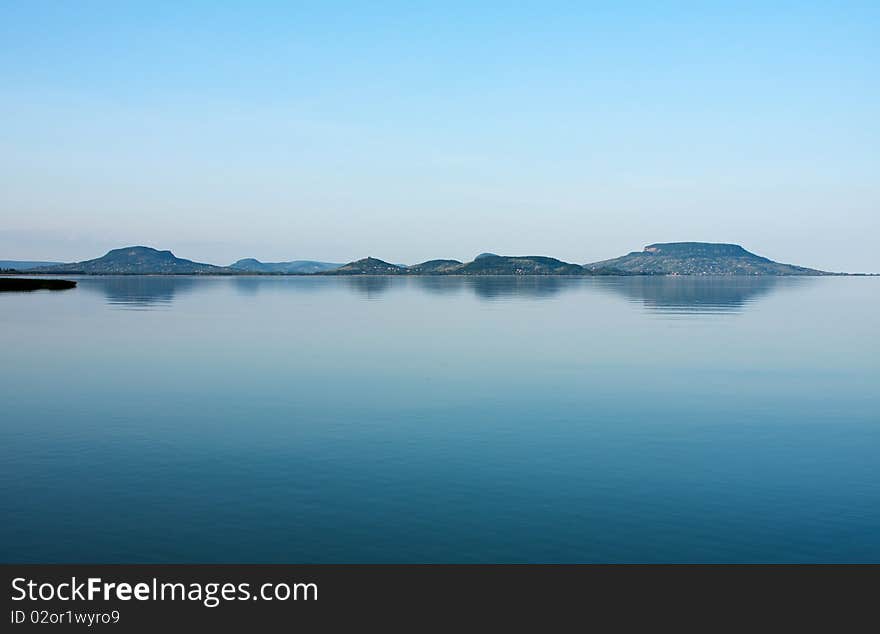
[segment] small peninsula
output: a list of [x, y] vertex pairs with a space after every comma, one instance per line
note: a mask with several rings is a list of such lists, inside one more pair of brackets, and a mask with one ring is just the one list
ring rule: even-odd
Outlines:
[[22, 277], [8, 278], [0, 278], [0, 292], [27, 292], [39, 290], [64, 290], [73, 288], [78, 284], [74, 281], [57, 279], [46, 279]]

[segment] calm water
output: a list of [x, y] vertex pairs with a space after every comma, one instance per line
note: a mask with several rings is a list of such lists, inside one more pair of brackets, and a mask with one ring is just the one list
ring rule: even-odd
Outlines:
[[0, 560], [10, 562], [657, 562], [880, 561], [880, 279], [470, 278], [83, 278], [75, 291], [0, 295], [0, 430]]

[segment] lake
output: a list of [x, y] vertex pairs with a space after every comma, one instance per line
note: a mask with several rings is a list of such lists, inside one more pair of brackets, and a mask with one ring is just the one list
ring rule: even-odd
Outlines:
[[880, 562], [880, 278], [812, 278], [82, 277], [76, 290], [0, 294], [0, 430], [0, 562]]

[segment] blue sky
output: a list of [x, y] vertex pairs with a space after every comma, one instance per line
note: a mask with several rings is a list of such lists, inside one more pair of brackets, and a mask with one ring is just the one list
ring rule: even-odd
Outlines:
[[880, 5], [876, 2], [678, 3], [674, 2], [536, 3], [38, 2], [3, 2], [0, 10], [0, 258], [82, 260], [129, 243], [169, 248], [180, 256], [223, 264], [242, 257], [344, 261], [370, 255], [401, 263], [440, 257], [470, 258], [477, 253], [548, 254], [578, 263], [612, 257], [657, 241], [696, 240], [735, 242], [775, 259], [837, 270], [880, 272], [880, 36]]

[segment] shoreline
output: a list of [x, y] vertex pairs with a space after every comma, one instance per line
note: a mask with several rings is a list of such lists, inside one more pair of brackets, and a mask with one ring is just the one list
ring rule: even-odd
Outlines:
[[808, 277], [812, 278], [823, 277], [878, 277], [880, 273], [856, 273], [834, 272], [791, 274], [693, 274], [671, 273], [604, 273], [598, 274], [518, 273], [480, 273], [476, 274], [442, 273], [344, 273], [329, 272], [309, 273], [263, 273], [259, 272], [223, 273], [214, 272], [208, 273], [163, 273], [159, 272], [129, 273], [120, 272], [92, 273], [77, 271], [22, 271], [8, 270], [0, 272], [2, 276], [22, 277], [63, 275], [89, 277], [211, 277], [224, 278], [257, 277], [397, 277], [408, 278], [415, 277], [430, 278], [449, 277], [462, 278], [491, 277], [542, 278], [546, 277], [561, 278], [623, 278], [632, 277], [707, 278], [753, 278], [776, 277], [789, 278]]

